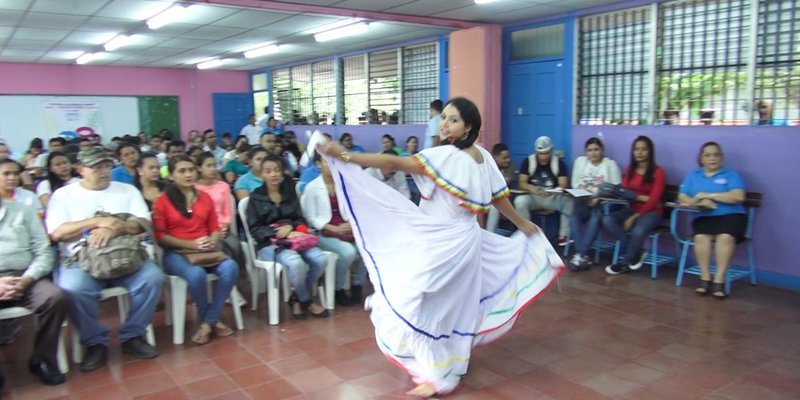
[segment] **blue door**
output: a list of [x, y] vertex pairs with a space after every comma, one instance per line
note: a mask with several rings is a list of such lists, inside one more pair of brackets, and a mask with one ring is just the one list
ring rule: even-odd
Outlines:
[[570, 77], [566, 74], [563, 60], [509, 64], [505, 81], [503, 142], [509, 146], [514, 164], [518, 167], [523, 159], [532, 153], [535, 139], [539, 136], [546, 135], [552, 138], [555, 148], [569, 152], [570, 142], [569, 117], [570, 113], [569, 102], [570, 94], [568, 90]]
[[254, 105], [253, 98], [251, 93], [215, 93], [212, 95], [213, 101], [214, 123], [214, 129], [217, 133], [219, 142], [224, 132], [230, 132], [234, 140], [241, 130], [248, 122], [248, 116], [254, 113]]

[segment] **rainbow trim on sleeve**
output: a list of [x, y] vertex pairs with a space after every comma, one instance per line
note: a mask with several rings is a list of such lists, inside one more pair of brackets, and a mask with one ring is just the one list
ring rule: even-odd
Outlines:
[[[432, 166], [427, 158], [423, 154], [419, 153], [413, 156], [413, 160], [420, 166], [424, 174], [433, 180], [434, 184], [455, 197], [461, 200], [460, 206], [475, 214], [484, 213], [488, 213], [491, 203], [484, 203], [477, 201], [468, 198], [465, 190], [457, 186], [445, 178]], [[503, 191], [497, 193], [502, 196]], [[504, 191], [508, 192], [507, 187]], [[509, 193], [504, 196], [510, 195], [510, 191]], [[493, 196], [493, 200], [497, 200]]]

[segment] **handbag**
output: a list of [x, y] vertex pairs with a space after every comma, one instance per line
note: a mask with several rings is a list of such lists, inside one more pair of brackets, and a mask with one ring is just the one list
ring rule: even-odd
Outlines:
[[636, 193], [635, 191], [623, 188], [621, 185], [608, 183], [609, 182], [602, 182], [598, 187], [598, 194], [600, 197], [617, 198], [632, 201], [636, 199]]
[[[71, 256], [65, 259], [64, 265], [72, 265], [76, 260], [80, 268], [95, 279], [104, 280], [113, 279], [133, 273], [139, 270], [148, 257], [146, 251], [141, 243], [142, 236], [126, 234], [113, 237], [102, 247], [91, 247], [88, 242], [88, 232], [85, 232], [85, 237], [74, 247], [78, 250]], [[112, 217], [125, 221], [132, 218], [152, 237], [151, 227], [141, 219], [127, 213], [110, 214], [99, 210], [94, 216], [99, 217]]]
[[[277, 247], [292, 250], [297, 252], [301, 252], [317, 246], [319, 242], [318, 236], [308, 233], [308, 228], [304, 225], [299, 225], [294, 227], [292, 233], [295, 233], [289, 237], [279, 238], [276, 236], [271, 238], [271, 243]], [[289, 221], [280, 221], [270, 225], [270, 227], [276, 230], [287, 225], [291, 225]]]
[[325, 229], [323, 229], [322, 234], [326, 236], [336, 238], [343, 241], [352, 243], [356, 242], [352, 231], [346, 232], [337, 232]]
[[223, 252], [219, 250], [197, 250], [181, 249], [177, 251], [184, 256], [190, 264], [206, 268], [212, 268], [217, 266], [229, 257]]

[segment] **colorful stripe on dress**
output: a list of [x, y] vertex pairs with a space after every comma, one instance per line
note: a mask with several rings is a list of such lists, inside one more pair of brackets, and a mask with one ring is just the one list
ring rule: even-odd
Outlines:
[[[460, 206], [475, 214], [484, 213], [488, 213], [491, 203], [484, 203], [468, 198], [466, 191], [445, 178], [432, 166], [427, 158], [421, 154], [415, 154], [412, 158], [421, 168], [424, 174], [430, 178], [436, 185], [446, 192], [461, 200]], [[497, 194], [502, 195], [502, 190]], [[493, 201], [497, 199], [493, 195]]]

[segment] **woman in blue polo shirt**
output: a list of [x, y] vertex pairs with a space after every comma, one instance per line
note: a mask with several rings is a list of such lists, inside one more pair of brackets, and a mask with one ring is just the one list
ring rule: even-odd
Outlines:
[[[738, 172], [723, 167], [723, 151], [717, 142], [706, 142], [701, 148], [698, 161], [701, 167], [689, 173], [684, 179], [680, 187], [678, 199], [681, 204], [700, 207], [705, 209], [697, 214], [692, 223], [694, 234], [693, 238], [695, 256], [701, 270], [701, 285], [695, 289], [698, 295], [712, 294], [715, 298], [722, 299], [728, 296], [724, 289], [725, 277], [737, 242], [744, 238], [747, 221], [745, 208], [743, 204], [745, 197], [745, 189], [743, 179]], [[716, 254], [717, 270], [712, 282], [710, 267], [712, 242], [716, 242]]]

